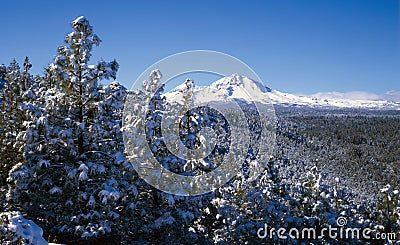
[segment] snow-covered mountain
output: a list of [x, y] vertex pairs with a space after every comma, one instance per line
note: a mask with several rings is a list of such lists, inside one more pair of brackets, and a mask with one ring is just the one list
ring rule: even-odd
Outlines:
[[312, 107], [341, 108], [354, 108], [377, 109], [395, 109], [400, 110], [400, 103], [394, 101], [378, 99], [373, 99], [359, 98], [353, 97], [355, 99], [350, 99], [351, 97], [343, 96], [338, 98], [333, 98], [330, 96], [326, 96], [327, 94], [322, 93], [314, 95], [297, 95], [281, 92], [277, 90], [272, 90], [268, 95], [271, 100], [272, 104], [277, 104], [289, 106], [308, 106]]
[[[239, 99], [256, 101], [262, 103], [271, 103], [275, 105], [290, 106], [295, 106], [299, 107], [304, 106], [312, 107], [335, 108], [355, 108], [378, 109], [393, 109], [400, 110], [400, 103], [386, 99], [381, 99], [375, 96], [370, 99], [364, 98], [367, 96], [355, 96], [350, 93], [345, 97], [346, 93], [320, 93], [313, 95], [297, 95], [278, 91], [264, 86], [261, 82], [255, 81], [245, 76], [234, 74], [227, 77], [222, 78], [205, 87], [195, 87], [194, 94], [197, 101], [206, 102], [215, 102], [223, 100]], [[184, 88], [184, 83], [166, 94], [168, 99], [177, 99], [180, 95]], [[350, 100], [348, 97], [356, 98]]]

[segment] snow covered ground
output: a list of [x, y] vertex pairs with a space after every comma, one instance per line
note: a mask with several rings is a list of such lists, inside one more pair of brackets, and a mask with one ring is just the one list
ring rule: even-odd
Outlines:
[[[291, 106], [304, 106], [330, 108], [354, 108], [377, 109], [391, 109], [400, 110], [400, 102], [391, 100], [395, 98], [393, 94], [387, 94], [387, 96], [377, 96], [373, 94], [363, 93], [357, 92], [356, 94], [352, 93], [319, 93], [312, 95], [297, 95], [283, 92], [266, 87], [261, 83], [244, 76], [235, 74], [220, 79], [205, 87], [196, 87], [194, 90], [194, 96], [197, 102], [213, 102], [224, 101], [232, 99], [238, 99], [251, 100], [263, 103], [271, 103], [276, 105]], [[180, 96], [180, 91], [184, 88], [184, 84], [165, 94], [167, 99], [176, 101]]]
[[10, 232], [10, 237], [14, 237], [15, 240], [9, 239], [15, 241], [22, 239], [27, 242], [31, 244], [40, 245], [48, 245], [47, 241], [42, 237], [43, 233], [42, 228], [35, 224], [33, 221], [25, 219], [19, 212], [7, 212], [3, 213], [0, 213], [1, 220], [5, 220], [5, 223], [0, 222], [0, 228], [5, 232]]

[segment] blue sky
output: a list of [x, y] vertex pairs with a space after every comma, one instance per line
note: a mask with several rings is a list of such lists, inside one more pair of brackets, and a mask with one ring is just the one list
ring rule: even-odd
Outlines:
[[267, 86], [283, 91], [295, 93], [309, 93], [332, 91], [366, 91], [376, 93], [383, 93], [389, 90], [400, 90], [400, 3], [396, 0], [373, 1], [359, 0], [339, 1], [335, 0], [279, 1], [180, 1], [176, 0], [162, 1], [101, 1], [85, 2], [71, 1], [12, 1], [2, 2], [0, 17], [3, 31], [0, 40], [0, 63], [8, 64], [13, 57], [22, 64], [25, 55], [29, 56], [33, 65], [33, 74], [42, 73], [44, 68], [52, 59], [56, 52], [57, 47], [63, 43], [65, 34], [71, 31], [70, 22], [77, 16], [84, 15], [89, 19], [95, 31], [103, 41], [101, 45], [93, 50], [93, 62], [99, 59], [110, 60], [115, 58], [121, 64], [117, 80], [129, 87], [146, 68], [161, 59], [174, 53], [197, 49], [215, 50], [235, 56], [252, 67]]

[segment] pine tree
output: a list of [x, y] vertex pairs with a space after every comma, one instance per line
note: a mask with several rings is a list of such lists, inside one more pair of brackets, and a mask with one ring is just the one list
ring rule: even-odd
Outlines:
[[378, 202], [376, 216], [378, 217], [374, 218], [382, 225], [385, 232], [394, 232], [398, 235], [400, 235], [400, 198], [399, 191], [395, 189], [388, 183], [384, 188], [381, 189], [381, 197]]
[[6, 81], [6, 79], [5, 81], [7, 67], [3, 64], [1, 65], [0, 66], [0, 89], [2, 89], [3, 85]]
[[16, 206], [25, 212], [42, 226], [47, 234], [52, 234], [60, 240], [71, 239], [93, 239], [118, 229], [118, 220], [121, 215], [118, 205], [135, 192], [127, 179], [131, 178], [131, 166], [124, 160], [122, 141], [120, 131], [123, 98], [126, 92], [122, 86], [115, 82], [105, 87], [99, 86], [99, 81], [111, 78], [115, 79], [118, 66], [116, 61], [108, 62], [100, 61], [95, 65], [89, 65], [92, 47], [100, 44], [100, 40], [85, 17], [79, 17], [72, 22], [73, 31], [65, 37], [65, 45], [58, 48], [58, 54], [52, 63], [47, 67], [45, 76], [38, 82], [39, 86], [35, 88], [38, 98], [35, 102], [35, 113], [32, 113], [30, 127], [24, 136], [28, 141], [24, 152], [26, 163], [21, 164], [14, 169], [9, 178], [15, 183], [10, 194], [14, 199]]
[[13, 166], [24, 161], [23, 152], [24, 141], [21, 137], [25, 129], [26, 111], [26, 107], [33, 99], [30, 89], [33, 83], [33, 79], [29, 72], [31, 65], [27, 56], [24, 62], [24, 68], [21, 70], [16, 60], [11, 61], [10, 65], [4, 70], [5, 67], [2, 68], [1, 80], [3, 81], [0, 97], [1, 108], [0, 117], [0, 161], [1, 167], [0, 182], [0, 186], [5, 186], [8, 173]]
[[[157, 69], [151, 72], [148, 80], [143, 82], [142, 90], [132, 91], [129, 95], [124, 109], [126, 113], [124, 120], [124, 127], [125, 143], [127, 158], [137, 165], [144, 161], [150, 161], [150, 157], [154, 158], [157, 162], [165, 168], [176, 173], [180, 174], [184, 173], [184, 168], [185, 160], [178, 157], [171, 152], [166, 146], [166, 134], [172, 132], [163, 132], [161, 127], [162, 121], [170, 126], [175, 123], [179, 123], [179, 117], [181, 106], [168, 103], [163, 94], [163, 89], [164, 85], [160, 82], [161, 74]], [[135, 180], [138, 188], [138, 197], [136, 198], [134, 214], [135, 220], [132, 219], [130, 227], [135, 227], [134, 239], [139, 240], [151, 241], [153, 243], [197, 243], [201, 242], [200, 237], [190, 228], [195, 218], [202, 214], [201, 209], [205, 208], [210, 200], [210, 195], [196, 196], [181, 196], [169, 194], [159, 190], [151, 186], [142, 179], [138, 178]], [[182, 136], [183, 138], [182, 142], [186, 141], [186, 136]], [[157, 182], [157, 179], [153, 179], [153, 184]], [[146, 149], [150, 149], [150, 155]], [[144, 145], [147, 144], [148, 148]]]

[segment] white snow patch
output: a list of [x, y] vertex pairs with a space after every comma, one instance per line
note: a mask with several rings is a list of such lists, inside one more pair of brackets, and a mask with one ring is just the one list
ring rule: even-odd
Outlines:
[[27, 240], [32, 244], [39, 245], [46, 245], [49, 243], [42, 237], [43, 233], [42, 228], [35, 224], [33, 221], [25, 219], [19, 212], [6, 212], [4, 213], [0, 213], [0, 216], [6, 216], [7, 223], [3, 224], [0, 224], [2, 226], [13, 233]]

